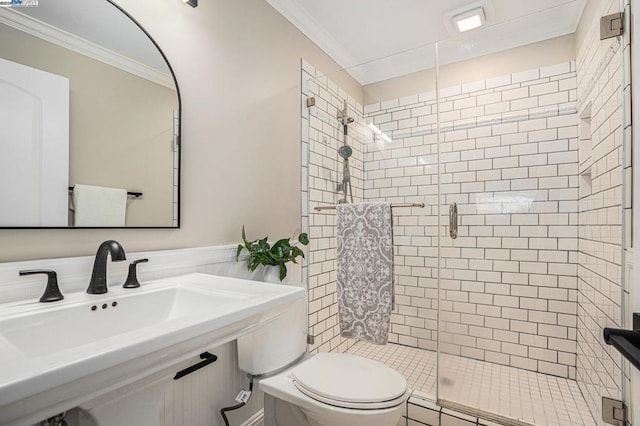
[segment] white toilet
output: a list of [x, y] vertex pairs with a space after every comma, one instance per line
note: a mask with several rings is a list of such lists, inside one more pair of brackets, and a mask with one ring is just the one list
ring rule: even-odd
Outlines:
[[258, 376], [258, 389], [264, 392], [264, 426], [396, 426], [404, 413], [409, 392], [404, 377], [392, 369], [378, 362], [361, 357], [347, 354], [324, 353], [313, 355], [305, 353], [306, 337], [304, 299], [290, 305], [269, 323], [255, 331], [238, 339], [238, 356], [240, 369], [250, 374]]

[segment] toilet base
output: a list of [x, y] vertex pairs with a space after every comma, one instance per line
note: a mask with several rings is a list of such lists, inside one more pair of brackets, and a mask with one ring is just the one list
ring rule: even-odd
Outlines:
[[336, 412], [324, 410], [318, 410], [313, 407], [301, 407], [270, 395], [264, 394], [264, 426], [381, 426], [396, 426], [400, 424], [404, 425], [402, 416], [406, 409], [406, 404], [396, 407], [384, 410], [376, 410], [375, 419], [364, 410], [345, 415], [344, 410], [340, 409]]
[[279, 426], [288, 425], [311, 426], [317, 426], [320, 424], [308, 418], [300, 407], [294, 405], [269, 395], [264, 394], [264, 426]]

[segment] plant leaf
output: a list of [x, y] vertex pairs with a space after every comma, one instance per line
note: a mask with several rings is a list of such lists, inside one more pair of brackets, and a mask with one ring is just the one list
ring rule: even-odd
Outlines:
[[277, 246], [289, 245], [290, 238], [285, 238], [277, 241], [274, 245], [274, 247]]
[[272, 246], [271, 252], [274, 257], [274, 258], [278, 258], [280, 259], [284, 257], [284, 250], [283, 248], [278, 246], [274, 246], [273, 248]]
[[263, 264], [260, 257], [251, 257], [250, 260], [249, 265], [249, 269], [253, 272], [259, 265]]
[[241, 253], [241, 252], [244, 247], [243, 247], [240, 243], [237, 248], [236, 258], [236, 262], [238, 262], [239, 258], [239, 256]]
[[292, 256], [291, 260], [293, 260], [295, 264], [295, 258], [299, 256], [302, 256], [304, 259], [304, 253], [301, 249], [297, 247], [293, 247], [292, 250]]
[[247, 239], [246, 237], [245, 228], [243, 224], [242, 231], [242, 238], [243, 242], [245, 245], [246, 246], [250, 243]]
[[258, 240], [258, 245], [261, 251], [266, 251], [270, 250], [270, 246], [268, 242], [268, 237], [265, 237], [265, 238]]
[[242, 239], [245, 246], [250, 253], [252, 251], [251, 246], [253, 242], [248, 241], [246, 238], [245, 229], [244, 225], [243, 224], [242, 231]]
[[298, 241], [302, 244], [306, 246], [309, 242], [309, 239], [307, 234], [305, 233], [300, 233], [298, 237]]
[[270, 251], [266, 251], [262, 256], [263, 256], [263, 263], [264, 265], [275, 266], [279, 264], [277, 257], [275, 257]]
[[279, 240], [275, 243], [271, 249], [271, 251], [274, 256], [275, 260], [282, 260], [286, 261], [289, 260], [291, 249], [292, 248], [290, 244], [289, 238]]
[[279, 277], [281, 282], [283, 281], [287, 274], [287, 269], [284, 263], [281, 263], [280, 266]]

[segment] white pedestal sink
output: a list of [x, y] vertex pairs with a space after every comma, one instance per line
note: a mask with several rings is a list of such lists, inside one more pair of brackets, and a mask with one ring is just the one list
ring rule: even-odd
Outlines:
[[98, 417], [118, 407], [119, 416], [130, 419], [139, 417], [146, 419], [143, 424], [157, 424], [152, 415], [144, 416], [166, 382], [171, 379], [170, 369], [209, 349], [230, 341], [281, 315], [293, 305], [305, 300], [305, 290], [298, 287], [279, 285], [201, 274], [191, 274], [147, 283], [137, 289], [113, 288], [105, 295], [71, 294], [63, 301], [50, 304], [35, 303], [0, 304], [0, 425], [27, 425], [77, 406], [89, 408]]

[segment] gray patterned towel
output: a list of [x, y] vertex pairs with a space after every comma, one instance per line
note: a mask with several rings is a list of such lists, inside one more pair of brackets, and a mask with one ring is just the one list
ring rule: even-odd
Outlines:
[[363, 204], [341, 204], [337, 206], [337, 279], [340, 328], [342, 336], [370, 341], [379, 344], [387, 344], [391, 313], [393, 306], [393, 251], [391, 205], [387, 203], [365, 203]]

